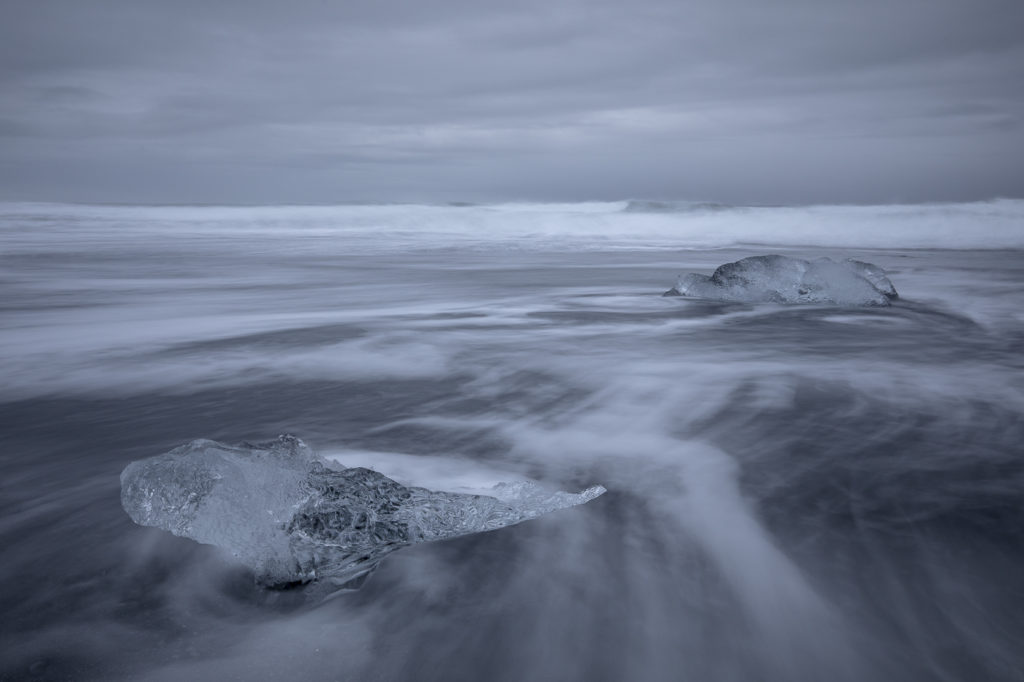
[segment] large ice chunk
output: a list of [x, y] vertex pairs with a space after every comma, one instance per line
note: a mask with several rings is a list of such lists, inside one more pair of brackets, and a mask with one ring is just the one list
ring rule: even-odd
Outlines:
[[746, 302], [817, 303], [856, 306], [885, 306], [899, 296], [883, 269], [872, 264], [850, 259], [838, 262], [825, 258], [809, 261], [778, 255], [765, 255], [746, 258], [719, 266], [710, 277], [692, 273], [681, 276], [675, 286], [665, 294], [720, 300]]
[[339, 586], [357, 584], [387, 554], [406, 545], [502, 528], [557, 510], [586, 502], [606, 492], [600, 485], [576, 494], [548, 491], [533, 482], [498, 483], [487, 496], [452, 493], [405, 486], [375, 471], [361, 467], [345, 468], [319, 458], [298, 438], [284, 435], [272, 442], [231, 446], [208, 440], [196, 440], [159, 456], [130, 463], [121, 474], [121, 505], [137, 524], [156, 527], [201, 543], [224, 547], [255, 571], [258, 582], [269, 587], [323, 580]]

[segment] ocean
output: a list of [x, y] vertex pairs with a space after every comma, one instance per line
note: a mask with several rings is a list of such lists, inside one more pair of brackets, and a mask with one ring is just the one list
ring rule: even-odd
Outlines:
[[[0, 506], [0, 678], [7, 680], [466, 680], [1024, 680], [1024, 200], [964, 204], [742, 207], [693, 202], [606, 202], [563, 204], [192, 207], [0, 204]], [[424, 484], [440, 478], [528, 479], [571, 492], [602, 484], [609, 492], [583, 505], [505, 529], [404, 548], [387, 558], [361, 589], [320, 602], [300, 590], [265, 590], [224, 551], [133, 524], [121, 506], [119, 476], [125, 465], [199, 438], [235, 443], [295, 434], [321, 454]], [[734, 303], [662, 295], [680, 275], [761, 254], [862, 259], [884, 268], [901, 296], [890, 308]]]

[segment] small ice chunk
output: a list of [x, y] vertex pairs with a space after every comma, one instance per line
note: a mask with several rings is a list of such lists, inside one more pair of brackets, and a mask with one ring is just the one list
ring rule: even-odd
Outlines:
[[503, 528], [553, 511], [587, 502], [606, 491], [599, 485], [577, 494], [552, 492], [529, 480], [495, 485], [487, 496], [439, 492], [417, 487], [407, 487], [371, 469], [328, 464], [298, 438], [287, 435], [266, 443], [231, 446], [208, 440], [196, 440], [162, 455], [130, 463], [121, 474], [121, 503], [134, 522], [159, 528], [201, 543], [224, 547], [255, 571], [259, 583], [271, 587], [322, 580], [338, 586], [355, 586], [389, 553], [406, 545]]
[[850, 259], [838, 262], [825, 258], [809, 261], [778, 255], [765, 255], [746, 258], [719, 266], [710, 277], [692, 273], [681, 276], [674, 287], [665, 294], [738, 302], [815, 303], [851, 306], [886, 306], [899, 296], [882, 268], [872, 264]]

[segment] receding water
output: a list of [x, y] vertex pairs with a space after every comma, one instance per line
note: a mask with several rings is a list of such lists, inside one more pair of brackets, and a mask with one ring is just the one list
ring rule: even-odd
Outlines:
[[[1024, 256], [1020, 205], [1003, 203], [929, 208], [702, 209], [644, 214], [613, 207], [375, 207], [242, 209], [9, 206], [0, 213], [0, 455], [2, 459], [0, 674], [3, 679], [246, 680], [1019, 680], [1024, 678]], [[610, 492], [590, 503], [496, 532], [410, 547], [389, 557], [361, 590], [313, 604], [298, 591], [263, 591], [221, 551], [133, 524], [120, 506], [118, 474], [126, 464], [200, 437], [229, 442], [269, 438], [293, 432], [324, 455], [426, 483], [439, 477], [535, 479], [567, 491], [602, 483]], [[729, 304], [659, 296], [684, 271], [709, 272], [718, 264], [761, 253], [859, 258], [886, 267], [902, 298], [889, 309]], [[921, 250], [930, 220], [943, 250]], [[1007, 249], [971, 251], [989, 240]]]

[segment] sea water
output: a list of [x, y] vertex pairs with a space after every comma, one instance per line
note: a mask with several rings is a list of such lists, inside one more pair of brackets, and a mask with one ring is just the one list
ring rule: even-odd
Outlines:
[[[477, 206], [167, 207], [7, 204], [0, 207], [0, 454], [2, 458], [0, 679], [613, 680], [1022, 680], [1024, 665], [1024, 201], [983, 203], [911, 206], [734, 207], [694, 203], [509, 204]], [[609, 492], [585, 505], [494, 532], [410, 547], [389, 557], [360, 590], [318, 603], [297, 590], [266, 590], [226, 552], [134, 524], [120, 506], [119, 474], [125, 466], [201, 437], [229, 443], [269, 439], [295, 433], [328, 460], [375, 469], [403, 484], [448, 489], [527, 479], [573, 492], [600, 482]], [[885, 269], [901, 297], [886, 308], [738, 303], [660, 296], [685, 272], [708, 274], [723, 263], [763, 254], [867, 261]]]

